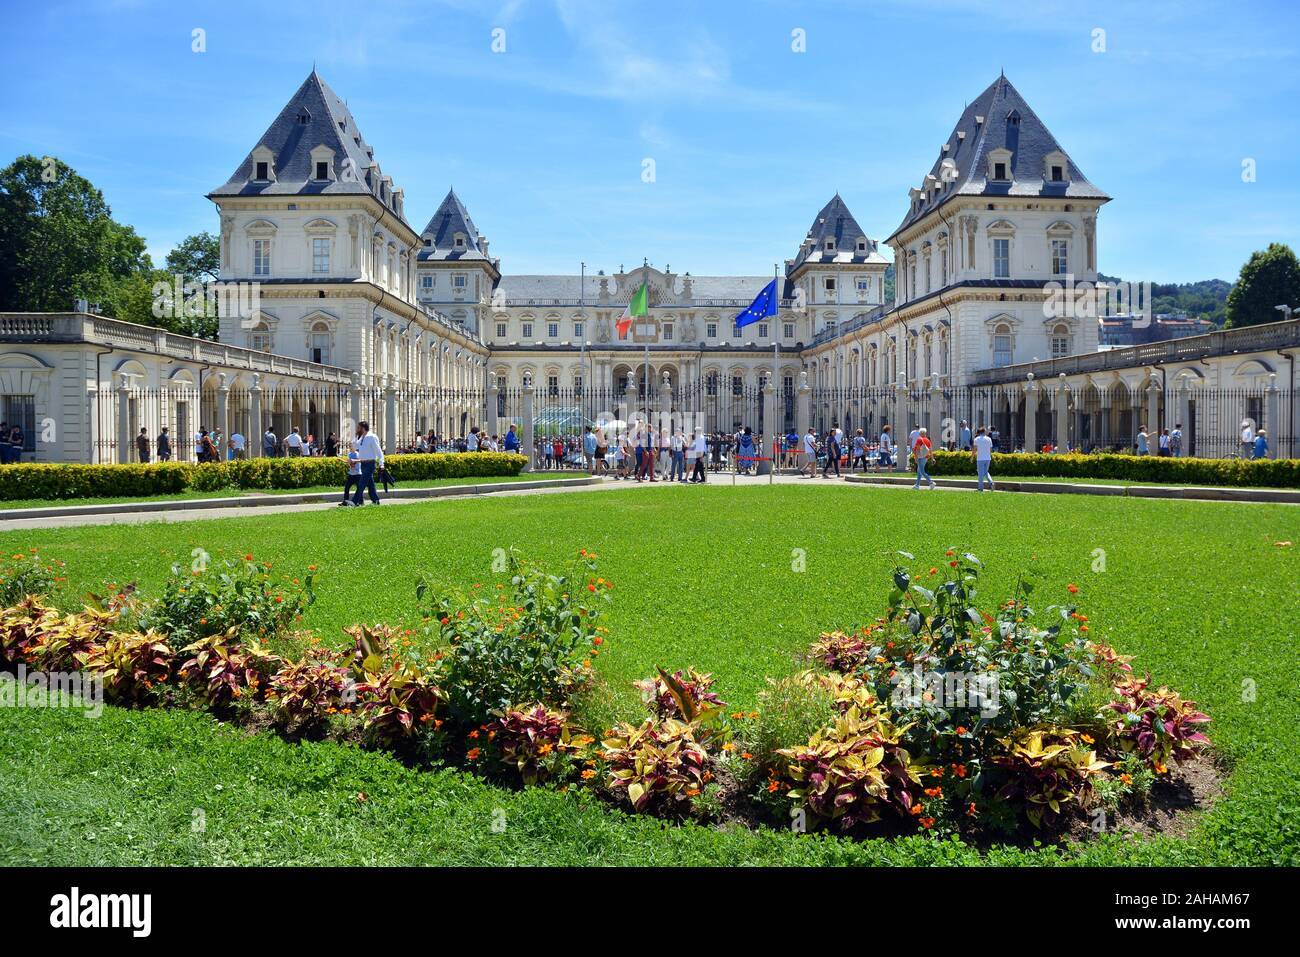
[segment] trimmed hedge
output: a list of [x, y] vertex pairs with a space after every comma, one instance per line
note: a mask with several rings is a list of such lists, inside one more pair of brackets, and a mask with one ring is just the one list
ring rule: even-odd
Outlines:
[[[994, 453], [991, 471], [993, 477], [1013, 478], [1017, 476], [1104, 479], [1209, 486], [1266, 487], [1290, 488], [1300, 486], [1300, 459], [1256, 460], [1183, 458], [1102, 453], [1090, 454]], [[964, 476], [977, 474], [971, 453], [936, 450], [932, 453], [928, 470], [933, 475]]]
[[[152, 496], [191, 491], [216, 491], [226, 489], [290, 489], [326, 485], [342, 486], [347, 471], [344, 458], [259, 458], [198, 465], [191, 463], [109, 464], [98, 465], [21, 463], [0, 467], [0, 500]], [[524, 455], [482, 452], [388, 455], [385, 462], [396, 481], [408, 481], [519, 475], [527, 461]]]

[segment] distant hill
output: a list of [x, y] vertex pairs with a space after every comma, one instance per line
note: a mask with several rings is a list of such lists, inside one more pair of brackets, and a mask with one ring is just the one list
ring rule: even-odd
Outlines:
[[[1152, 312], [1156, 314], [1184, 314], [1193, 318], [1205, 318], [1222, 327], [1226, 314], [1226, 300], [1233, 283], [1219, 279], [1213, 279], [1180, 284], [1174, 283], [1169, 284], [1153, 283], [1151, 288], [1152, 296]], [[1122, 282], [1121, 278], [1099, 274], [1099, 280], [1107, 282]]]

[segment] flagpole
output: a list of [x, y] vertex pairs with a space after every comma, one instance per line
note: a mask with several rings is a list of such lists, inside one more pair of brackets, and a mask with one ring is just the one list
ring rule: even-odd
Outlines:
[[[774, 353], [774, 361], [772, 383], [774, 390], [779, 388], [779, 359], [780, 325], [781, 321], [779, 313], [780, 296], [779, 281], [779, 264], [774, 264], [774, 318], [778, 321], [773, 327]], [[770, 474], [774, 476], [777, 467], [779, 463], [780, 431], [777, 426], [777, 417], [775, 407], [773, 413], [772, 434], [775, 441], [772, 443], [773, 453], [773, 460]], [[780, 396], [781, 409], [784, 410], [784, 396], [780, 393], [773, 393]]]

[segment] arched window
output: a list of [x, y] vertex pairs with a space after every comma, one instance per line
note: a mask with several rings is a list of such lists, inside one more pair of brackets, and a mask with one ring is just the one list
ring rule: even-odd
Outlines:
[[1010, 326], [1004, 323], [995, 327], [993, 339], [993, 367], [1002, 367], [1012, 364], [1012, 334]]
[[248, 340], [250, 349], [271, 353], [273, 344], [273, 335], [267, 323], [260, 320], [250, 331]]
[[311, 328], [309, 344], [309, 357], [312, 362], [326, 364], [331, 363], [330, 333], [328, 325], [323, 322], [315, 322]]
[[1050, 346], [1051, 358], [1056, 359], [1070, 355], [1072, 351], [1071, 335], [1068, 327], [1063, 324], [1055, 326], [1052, 332]]

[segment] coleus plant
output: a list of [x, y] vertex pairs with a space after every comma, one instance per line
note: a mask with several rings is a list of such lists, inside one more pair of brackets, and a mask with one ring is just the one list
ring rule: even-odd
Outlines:
[[1041, 727], [1020, 729], [1008, 737], [997, 740], [1002, 752], [992, 756], [991, 762], [1004, 772], [1008, 779], [997, 792], [999, 798], [1023, 802], [1026, 816], [1035, 828], [1060, 815], [1066, 806], [1082, 804], [1091, 789], [1091, 776], [1111, 765], [1107, 762], [1100, 761], [1087, 736], [1073, 729]]
[[237, 629], [233, 627], [225, 632], [200, 639], [182, 649], [182, 654], [191, 656], [181, 664], [178, 675], [194, 687], [210, 706], [219, 706], [250, 695], [255, 699], [263, 692], [271, 675], [276, 671], [282, 660], [255, 641], [239, 642]]
[[565, 779], [577, 771], [578, 763], [587, 753], [594, 739], [575, 730], [569, 723], [569, 714], [538, 704], [522, 708], [511, 708], [489, 725], [500, 765], [519, 775], [525, 785]]
[[1151, 690], [1148, 677], [1122, 681], [1113, 686], [1118, 698], [1103, 707], [1102, 716], [1108, 720], [1111, 733], [1116, 745], [1124, 751], [1136, 754], [1158, 774], [1166, 774], [1170, 763], [1189, 759], [1210, 742], [1200, 728], [1210, 721], [1209, 717], [1195, 708], [1195, 702], [1183, 699], [1179, 694], [1165, 687]]
[[707, 750], [695, 739], [692, 725], [674, 718], [657, 719], [651, 718], [638, 725], [620, 724], [602, 743], [601, 759], [607, 769], [607, 783], [612, 793], [627, 800], [634, 811], [671, 810], [688, 806], [691, 799], [698, 795], [712, 777]]
[[164, 636], [154, 631], [114, 633], [107, 636], [103, 642], [76, 654], [81, 669], [103, 682], [106, 695], [113, 700], [139, 704], [148, 702], [155, 696], [156, 690], [170, 679], [174, 660], [173, 653]]

